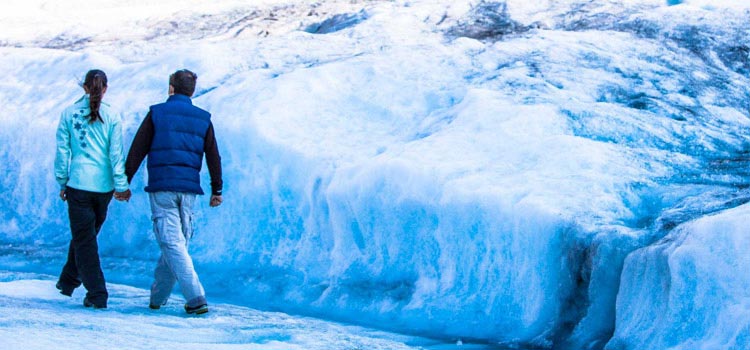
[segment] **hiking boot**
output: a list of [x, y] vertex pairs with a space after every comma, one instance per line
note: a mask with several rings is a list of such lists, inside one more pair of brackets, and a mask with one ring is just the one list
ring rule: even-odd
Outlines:
[[191, 307], [187, 304], [186, 303], [184, 307], [187, 314], [194, 314], [198, 315], [207, 313], [209, 311], [206, 303], [198, 306], [192, 307]]
[[70, 297], [72, 296], [73, 290], [65, 290], [61, 284], [60, 282], [57, 282], [55, 286], [59, 291], [60, 293], [61, 294], [65, 296]]
[[159, 304], [155, 304], [150, 301], [149, 302], [149, 309], [154, 310], [159, 310], [161, 307], [162, 306], [166, 305], [168, 301], [168, 299]]
[[105, 306], [96, 305], [89, 301], [88, 298], [89, 297], [85, 297], [83, 301], [84, 308], [85, 307], [92, 307], [95, 309], [105, 309], [107, 308], [106, 304]]

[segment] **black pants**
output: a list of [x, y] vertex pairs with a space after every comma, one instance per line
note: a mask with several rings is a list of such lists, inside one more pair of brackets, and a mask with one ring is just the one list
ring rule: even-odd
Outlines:
[[106, 218], [108, 206], [112, 198], [112, 192], [102, 193], [79, 190], [68, 187], [66, 191], [69, 218], [72, 236], [69, 248], [67, 261], [64, 266], [59, 279], [59, 285], [63, 292], [69, 294], [82, 283], [87, 291], [86, 298], [97, 307], [106, 307], [108, 296], [104, 277], [99, 260], [97, 236]]

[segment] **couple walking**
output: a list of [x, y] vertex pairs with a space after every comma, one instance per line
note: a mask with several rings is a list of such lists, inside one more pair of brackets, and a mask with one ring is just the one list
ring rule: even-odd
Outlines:
[[197, 75], [187, 70], [180, 70], [169, 76], [169, 96], [166, 102], [152, 106], [136, 133], [126, 160], [123, 156], [122, 132], [119, 118], [102, 99], [107, 90], [107, 76], [100, 70], [91, 70], [86, 74], [83, 86], [85, 95], [62, 113], [56, 136], [55, 178], [61, 187], [60, 198], [67, 203], [72, 238], [69, 247], [67, 259], [56, 286], [62, 295], [71, 296], [75, 288], [83, 284], [87, 291], [83, 303], [85, 307], [107, 308], [108, 294], [98, 254], [97, 236], [106, 218], [108, 206], [113, 197], [120, 201], [128, 201], [132, 195], [128, 185], [143, 161], [147, 156], [148, 182], [145, 191], [149, 193], [154, 233], [162, 253], [154, 273], [149, 308], [158, 309], [167, 302], [175, 283], [179, 284], [186, 301], [185, 309], [188, 314], [202, 314], [208, 312], [206, 296], [186, 247], [193, 234], [193, 207], [196, 196], [203, 194], [200, 184], [200, 171], [205, 153], [211, 181], [210, 207], [216, 207], [222, 203], [222, 174], [220, 157], [209, 112], [192, 105], [191, 97], [195, 90]]

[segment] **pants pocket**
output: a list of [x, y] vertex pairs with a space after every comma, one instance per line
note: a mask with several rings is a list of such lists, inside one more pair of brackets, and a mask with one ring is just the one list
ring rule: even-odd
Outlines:
[[152, 216], [154, 231], [157, 241], [161, 244], [173, 244], [177, 243], [184, 244], [185, 239], [182, 233], [182, 227], [179, 218], [175, 215], [164, 215], [164, 213], [157, 213]]

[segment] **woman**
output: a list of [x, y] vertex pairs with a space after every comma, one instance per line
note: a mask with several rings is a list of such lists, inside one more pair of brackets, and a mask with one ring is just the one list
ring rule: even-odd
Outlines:
[[119, 200], [129, 200], [130, 192], [124, 170], [124, 160], [122, 152], [122, 135], [119, 117], [110, 111], [108, 105], [101, 101], [107, 90], [107, 76], [102, 70], [91, 70], [86, 74], [83, 86], [85, 95], [62, 112], [56, 136], [57, 148], [55, 163], [55, 177], [61, 187], [60, 198], [68, 203], [68, 212], [72, 237], [69, 248], [68, 257], [56, 286], [62, 295], [71, 296], [75, 288], [83, 284], [87, 291], [83, 303], [85, 307], [106, 308], [108, 295], [98, 253], [97, 235], [106, 218], [108, 206], [115, 190], [115, 197]]

